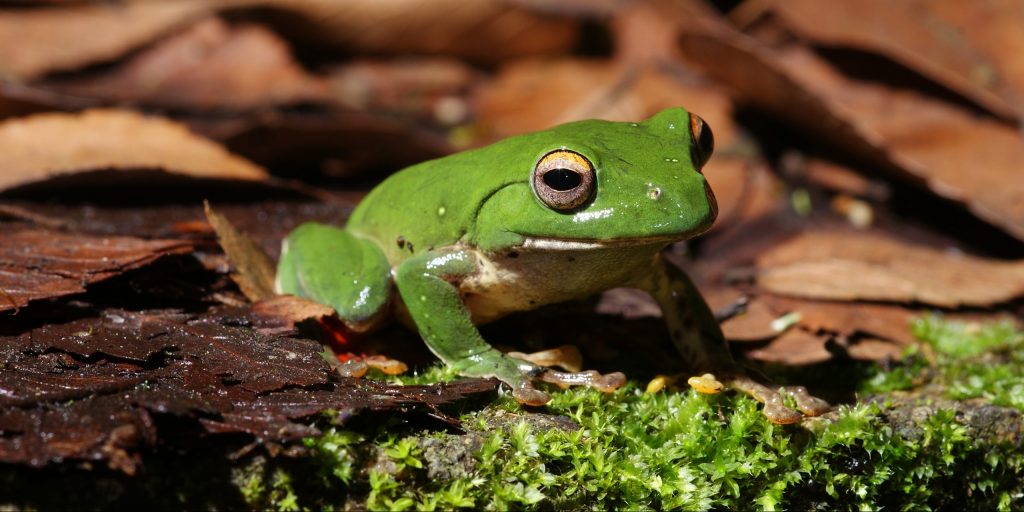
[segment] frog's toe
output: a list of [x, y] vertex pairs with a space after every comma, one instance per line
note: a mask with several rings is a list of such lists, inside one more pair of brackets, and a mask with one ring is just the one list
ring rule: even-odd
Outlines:
[[831, 410], [830, 404], [824, 400], [810, 395], [806, 388], [802, 386], [784, 386], [781, 391], [795, 400], [798, 408], [807, 416], [819, 416]]
[[802, 420], [804, 415], [786, 406], [782, 402], [782, 397], [777, 394], [764, 402], [763, 413], [768, 420], [775, 424], [785, 425], [796, 423]]
[[550, 396], [545, 393], [534, 388], [528, 383], [513, 388], [513, 397], [521, 404], [531, 406], [542, 406], [550, 401]]
[[805, 416], [818, 416], [830, 410], [829, 404], [823, 400], [811, 396], [803, 386], [789, 386], [780, 388], [781, 392], [791, 397], [795, 400], [800, 412], [792, 409], [785, 405], [783, 395], [774, 389], [758, 382], [746, 375], [741, 374], [732, 378], [729, 383], [732, 388], [747, 394], [764, 404], [763, 412], [769, 421], [776, 424], [790, 424], [798, 422]]
[[687, 382], [693, 389], [702, 394], [716, 394], [721, 392], [725, 386], [711, 373], [706, 373], [700, 376], [693, 376], [688, 378]]
[[614, 372], [606, 374], [602, 374], [596, 371], [592, 370], [581, 372], [561, 372], [553, 370], [548, 370], [537, 376], [540, 380], [557, 385], [564, 388], [583, 385], [588, 386], [603, 392], [612, 392], [626, 384], [626, 376], [621, 372]]

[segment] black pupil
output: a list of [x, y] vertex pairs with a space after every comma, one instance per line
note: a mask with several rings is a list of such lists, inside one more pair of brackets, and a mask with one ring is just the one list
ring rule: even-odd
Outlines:
[[714, 145], [713, 135], [709, 127], [705, 125], [701, 130], [701, 133], [699, 134], [697, 144], [705, 160], [708, 159], [713, 151]]
[[543, 180], [546, 185], [551, 188], [558, 191], [566, 191], [571, 190], [579, 186], [582, 182], [582, 178], [579, 173], [568, 169], [561, 168], [550, 170], [543, 175]]

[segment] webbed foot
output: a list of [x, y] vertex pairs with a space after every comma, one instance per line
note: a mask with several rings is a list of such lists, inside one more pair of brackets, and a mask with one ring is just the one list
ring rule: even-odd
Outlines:
[[[728, 387], [744, 393], [764, 404], [763, 412], [769, 421], [776, 424], [791, 424], [799, 422], [806, 416], [812, 417], [821, 415], [832, 409], [826, 401], [813, 396], [802, 386], [783, 386], [774, 388], [761, 383], [743, 373], [730, 376], [726, 381]], [[795, 401], [798, 411], [786, 406], [783, 395], [787, 395]]]
[[542, 405], [551, 399], [548, 395], [532, 387], [531, 381], [540, 381], [554, 384], [564, 389], [573, 386], [587, 386], [606, 393], [615, 391], [626, 383], [626, 376], [620, 372], [602, 374], [594, 370], [565, 372], [549, 369], [554, 366], [577, 371], [583, 363], [577, 346], [565, 345], [557, 348], [529, 354], [511, 352], [505, 355], [521, 361], [519, 368], [525, 379], [513, 386], [513, 397], [524, 405]]

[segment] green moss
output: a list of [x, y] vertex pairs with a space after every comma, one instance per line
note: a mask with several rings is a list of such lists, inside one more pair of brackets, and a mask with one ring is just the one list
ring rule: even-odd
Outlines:
[[649, 395], [633, 387], [608, 396], [585, 389], [558, 393], [548, 409], [570, 417], [579, 424], [580, 429], [540, 428], [523, 417], [499, 426], [487, 419], [490, 410], [471, 414], [465, 419], [483, 441], [466, 476], [447, 480], [430, 479], [415, 446], [424, 437], [412, 431], [402, 438], [381, 433], [382, 458], [396, 464], [386, 471], [378, 460], [366, 473], [366, 494], [354, 493], [353, 499], [371, 509], [535, 508], [640, 507], [703, 510], [714, 508], [818, 508], [917, 509], [964, 505], [1006, 508], [1021, 494], [1024, 463], [1019, 445], [975, 443], [952, 410], [936, 409], [913, 428], [893, 424], [881, 405], [865, 404], [842, 408], [831, 418], [811, 421], [806, 428], [777, 426], [766, 422], [753, 401], [743, 397], [699, 395], [693, 392]]
[[[514, 402], [504, 397], [485, 410], [463, 415], [468, 436], [479, 437], [479, 447], [461, 477], [432, 478], [419, 446], [427, 438], [443, 443], [460, 435], [385, 431], [367, 434], [378, 455], [375, 461], [363, 459], [364, 469], [353, 485], [353, 453], [339, 459], [346, 469], [337, 474], [334, 464], [322, 467], [334, 486], [352, 485], [350, 499], [371, 509], [540, 508], [576, 509], [590, 507], [680, 509], [818, 508], [909, 509], [967, 506], [974, 508], [1020, 508], [1024, 463], [1019, 437], [979, 439], [961, 419], [961, 411], [925, 402], [877, 401], [844, 406], [825, 418], [808, 421], [803, 427], [773, 425], [765, 420], [754, 400], [733, 394], [708, 396], [691, 392], [646, 394], [634, 383], [613, 394], [604, 394], [586, 389], [556, 390], [544, 413], [569, 417], [579, 427], [557, 428], [537, 423], [541, 415], [522, 412]], [[914, 323], [914, 331], [926, 343], [891, 371], [872, 370], [859, 391], [882, 392], [940, 384], [950, 398], [984, 397], [998, 404], [1021, 408], [1022, 334], [1005, 324], [980, 327], [928, 318]], [[341, 432], [334, 430], [309, 444], [316, 452], [339, 458], [334, 438]], [[454, 377], [444, 369], [435, 368], [403, 382], [426, 382]]]
[[938, 315], [915, 320], [912, 325], [913, 332], [925, 344], [908, 350], [902, 363], [891, 372], [878, 372], [862, 387], [862, 391], [872, 393], [899, 390], [908, 390], [926, 384], [941, 387], [948, 398], [959, 400], [974, 398], [984, 398], [990, 403], [1024, 410], [1024, 335], [1008, 322], [985, 325], [970, 323], [943, 321]]

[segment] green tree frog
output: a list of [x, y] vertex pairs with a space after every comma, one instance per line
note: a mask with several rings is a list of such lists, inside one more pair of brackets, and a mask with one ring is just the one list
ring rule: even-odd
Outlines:
[[[277, 276], [277, 292], [305, 297], [332, 306], [348, 328], [355, 332], [367, 331], [393, 313], [413, 323], [433, 354], [464, 376], [494, 377], [511, 387], [513, 396], [522, 404], [541, 405], [550, 397], [531, 384], [545, 369], [498, 352], [482, 338], [476, 326], [515, 312], [590, 296], [612, 287], [628, 286], [645, 290], [660, 304], [673, 344], [693, 367], [712, 372], [727, 384], [765, 403], [765, 414], [778, 424], [799, 421], [801, 414], [783, 405], [780, 393], [756, 380], [733, 361], [713, 314], [687, 276], [660, 256], [667, 245], [699, 235], [710, 227], [718, 214], [715, 198], [701, 170], [714, 149], [711, 131], [701, 118], [681, 108], [671, 108], [638, 123], [585, 120], [506, 139], [491, 145], [418, 164], [393, 174], [371, 191], [353, 212], [344, 229], [313, 223], [301, 225], [284, 240]], [[780, 388], [791, 395], [804, 414], [817, 415], [828, 406], [799, 388]]]

